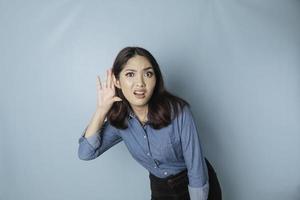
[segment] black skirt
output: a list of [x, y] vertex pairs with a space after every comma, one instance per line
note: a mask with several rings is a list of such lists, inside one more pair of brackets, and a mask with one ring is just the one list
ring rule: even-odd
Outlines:
[[[151, 196], [151, 200], [190, 200], [188, 188], [188, 184], [189, 182], [187, 174], [187, 169], [175, 175], [171, 175], [165, 178], [160, 178], [150, 173], [149, 176], [150, 180]], [[221, 188], [215, 172], [213, 168], [206, 158], [205, 159], [208, 168], [209, 182], [209, 189], [208, 200], [221, 200], [222, 198], [221, 192]]]

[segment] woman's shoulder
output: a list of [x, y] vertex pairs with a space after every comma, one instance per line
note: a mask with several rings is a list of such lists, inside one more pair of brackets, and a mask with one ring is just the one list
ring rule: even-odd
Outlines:
[[172, 106], [172, 119], [182, 120], [187, 115], [191, 115], [191, 111], [190, 106], [189, 104], [177, 104]]

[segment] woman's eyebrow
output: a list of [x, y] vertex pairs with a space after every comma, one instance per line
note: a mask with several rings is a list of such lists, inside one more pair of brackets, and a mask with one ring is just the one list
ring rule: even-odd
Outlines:
[[[143, 71], [145, 71], [149, 69], [153, 69], [153, 67], [146, 67], [148, 68], [144, 68]], [[124, 71], [132, 71], [136, 72], [136, 70], [132, 69], [127, 69]]]

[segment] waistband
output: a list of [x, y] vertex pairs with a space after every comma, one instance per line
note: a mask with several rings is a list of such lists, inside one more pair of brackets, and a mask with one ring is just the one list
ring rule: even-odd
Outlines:
[[182, 171], [177, 174], [168, 176], [168, 177], [163, 178], [157, 177], [151, 173], [149, 173], [150, 180], [161, 183], [167, 183], [171, 184], [178, 181], [179, 180], [186, 177], [187, 179], [187, 169], [186, 169]]

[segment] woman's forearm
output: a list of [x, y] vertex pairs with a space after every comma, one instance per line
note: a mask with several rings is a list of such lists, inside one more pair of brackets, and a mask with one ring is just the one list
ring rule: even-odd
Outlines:
[[100, 109], [97, 109], [92, 118], [89, 124], [85, 134], [84, 137], [87, 138], [91, 136], [97, 132], [102, 126], [107, 113], [108, 112], [104, 109], [98, 108]]

